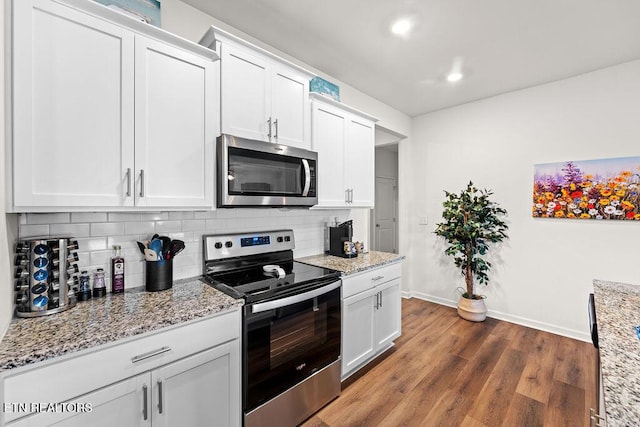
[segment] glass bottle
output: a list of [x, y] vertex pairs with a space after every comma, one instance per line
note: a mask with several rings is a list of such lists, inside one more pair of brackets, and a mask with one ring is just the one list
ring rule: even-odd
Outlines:
[[120, 293], [124, 292], [125, 284], [125, 262], [124, 258], [121, 253], [121, 245], [114, 245], [114, 255], [111, 260], [111, 275], [112, 293]]

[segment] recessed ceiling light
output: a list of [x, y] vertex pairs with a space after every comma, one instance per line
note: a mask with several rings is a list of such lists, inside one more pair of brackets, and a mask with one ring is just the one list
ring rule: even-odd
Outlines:
[[391, 28], [391, 32], [394, 34], [402, 36], [402, 35], [406, 35], [411, 29], [413, 25], [410, 19], [399, 19], [392, 24]]
[[447, 81], [450, 82], [456, 82], [460, 81], [463, 77], [463, 74], [460, 72], [455, 71], [450, 73], [446, 76]]

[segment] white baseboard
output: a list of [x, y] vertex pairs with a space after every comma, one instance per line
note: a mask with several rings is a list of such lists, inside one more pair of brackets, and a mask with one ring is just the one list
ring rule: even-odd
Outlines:
[[[565, 328], [555, 325], [494, 310], [488, 310], [487, 316], [493, 318], [506, 321], [520, 325], [551, 333], [586, 342], [592, 342], [589, 333], [571, 329]], [[418, 292], [409, 291], [408, 292], [402, 291], [402, 297], [407, 298], [416, 298], [455, 308], [458, 305], [456, 301], [446, 299]]]

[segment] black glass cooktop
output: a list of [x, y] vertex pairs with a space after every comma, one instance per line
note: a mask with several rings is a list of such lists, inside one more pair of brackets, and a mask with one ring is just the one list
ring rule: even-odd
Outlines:
[[262, 265], [247, 267], [225, 272], [211, 273], [204, 276], [205, 281], [217, 289], [236, 298], [243, 298], [248, 302], [260, 301], [304, 291], [318, 284], [340, 276], [338, 271], [310, 265], [294, 261], [273, 263], [284, 270], [284, 277], [278, 277], [277, 272], [265, 272]]

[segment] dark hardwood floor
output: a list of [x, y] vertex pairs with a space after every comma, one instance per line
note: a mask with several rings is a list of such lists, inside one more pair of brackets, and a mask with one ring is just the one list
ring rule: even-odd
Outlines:
[[402, 335], [396, 342], [396, 346], [376, 361], [345, 381], [341, 395], [304, 423], [303, 427], [338, 426], [519, 426], [589, 426], [589, 408], [596, 406], [595, 350], [591, 344], [493, 319], [478, 324], [459, 319], [455, 309], [415, 299], [402, 300]]

